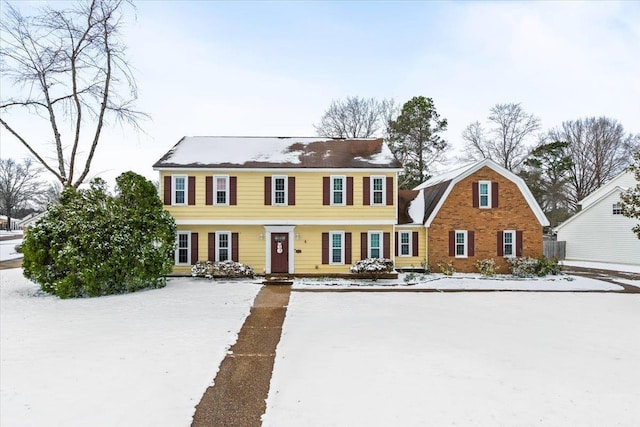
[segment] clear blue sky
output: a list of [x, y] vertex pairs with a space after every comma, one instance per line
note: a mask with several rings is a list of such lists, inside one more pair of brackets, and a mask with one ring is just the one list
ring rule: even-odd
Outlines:
[[[157, 180], [150, 166], [184, 135], [223, 135], [306, 136], [315, 134], [313, 127], [332, 100], [348, 96], [391, 97], [402, 103], [417, 95], [432, 97], [439, 112], [450, 122], [446, 138], [457, 151], [462, 145], [460, 134], [469, 122], [486, 119], [489, 108], [498, 103], [521, 102], [525, 110], [540, 117], [544, 130], [559, 125], [565, 120], [604, 115], [619, 120], [629, 132], [640, 133], [640, 2], [308, 2], [267, 2], [141, 1], [137, 3], [137, 21], [129, 20], [125, 33], [131, 65], [135, 66], [140, 98], [138, 107], [153, 118], [143, 124], [144, 134], [117, 127], [105, 135], [91, 170], [110, 181], [120, 172], [130, 169]], [[19, 158], [27, 154], [6, 133], [2, 133], [1, 156]], [[47, 3], [42, 1], [16, 5], [22, 8]]]

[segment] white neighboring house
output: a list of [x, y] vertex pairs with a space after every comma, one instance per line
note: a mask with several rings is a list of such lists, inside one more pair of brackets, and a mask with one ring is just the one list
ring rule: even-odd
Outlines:
[[566, 241], [566, 259], [588, 261], [640, 265], [640, 240], [631, 229], [638, 224], [638, 220], [623, 216], [621, 212], [620, 199], [620, 193], [638, 184], [632, 172], [623, 172], [580, 201], [582, 210], [555, 228], [558, 241]]

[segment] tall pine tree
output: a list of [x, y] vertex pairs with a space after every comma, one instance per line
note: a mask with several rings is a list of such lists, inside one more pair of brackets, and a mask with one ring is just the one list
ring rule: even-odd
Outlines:
[[439, 117], [432, 99], [421, 96], [417, 96], [406, 102], [403, 106], [400, 114], [396, 119], [389, 122], [389, 145], [396, 158], [404, 165], [404, 171], [400, 174], [399, 183], [400, 188], [412, 188], [430, 178], [429, 170], [432, 163], [440, 159], [448, 144], [439, 134], [447, 129], [447, 120]]

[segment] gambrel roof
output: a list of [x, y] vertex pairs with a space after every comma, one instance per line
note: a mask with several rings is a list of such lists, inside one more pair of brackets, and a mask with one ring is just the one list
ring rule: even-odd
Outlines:
[[280, 168], [293, 169], [297, 168], [376, 169], [400, 169], [401, 165], [395, 158], [382, 138], [370, 138], [352, 139], [317, 137], [225, 137], [197, 136], [195, 137], [184, 137], [158, 161], [152, 166], [156, 169], [173, 168], [200, 168], [207, 169], [216, 168], [220, 169], [233, 168]]
[[[488, 167], [516, 184], [534, 214], [542, 226], [548, 226], [549, 222], [542, 210], [524, 181], [518, 176], [489, 159], [485, 159], [474, 163], [465, 165], [441, 174], [436, 175], [413, 189], [419, 191], [414, 199], [405, 204], [405, 207], [399, 206], [399, 208], [415, 214], [408, 215], [414, 223], [423, 223], [426, 227], [430, 226], [455, 185], [472, 174], [484, 167]], [[419, 206], [423, 215], [416, 215]]]

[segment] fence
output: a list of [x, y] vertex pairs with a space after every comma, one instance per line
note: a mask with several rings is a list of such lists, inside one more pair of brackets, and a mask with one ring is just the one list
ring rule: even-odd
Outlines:
[[543, 253], [545, 257], [549, 258], [553, 258], [561, 260], [564, 260], [566, 255], [566, 241], [554, 241], [551, 240], [543, 242]]

